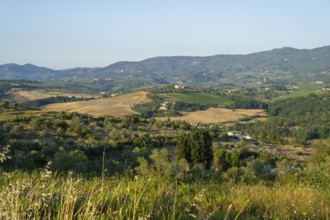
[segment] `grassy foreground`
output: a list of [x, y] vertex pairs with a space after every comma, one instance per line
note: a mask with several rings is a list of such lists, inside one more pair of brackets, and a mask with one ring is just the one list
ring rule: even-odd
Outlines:
[[265, 183], [249, 184], [225, 182], [215, 177], [202, 177], [198, 180], [190, 181], [174, 181], [174, 178], [162, 176], [154, 173], [146, 173], [134, 176], [130, 175], [107, 178], [103, 181], [97, 177], [88, 179], [70, 174], [66, 175], [55, 175], [46, 170], [42, 172], [27, 173], [18, 171], [2, 174], [0, 178], [0, 219], [330, 219], [330, 192], [327, 188], [312, 186], [307, 183], [292, 181], [278, 181], [270, 185]]

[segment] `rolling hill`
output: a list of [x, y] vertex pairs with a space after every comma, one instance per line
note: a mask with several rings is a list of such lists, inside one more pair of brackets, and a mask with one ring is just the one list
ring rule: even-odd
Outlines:
[[173, 83], [180, 81], [188, 84], [213, 83], [221, 84], [230, 83], [248, 83], [260, 80], [274, 80], [302, 78], [314, 80], [316, 79], [330, 81], [329, 77], [330, 73], [330, 46], [326, 46], [314, 49], [296, 49], [288, 47], [244, 55], [219, 55], [203, 57], [184, 56], [162, 57], [156, 57], [137, 62], [120, 62], [101, 68], [75, 68], [63, 70], [54, 70], [36, 66], [29, 64], [24, 65], [10, 64], [0, 65], [0, 79], [17, 79], [46, 81], [51, 79], [56, 80], [88, 81], [97, 80], [118, 84], [127, 84], [129, 89], [148, 85]]

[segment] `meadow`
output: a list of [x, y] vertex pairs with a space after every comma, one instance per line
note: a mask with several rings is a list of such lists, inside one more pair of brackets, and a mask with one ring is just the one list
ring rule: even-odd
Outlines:
[[278, 97], [274, 98], [274, 101], [279, 100], [284, 100], [290, 98], [302, 97], [306, 96], [310, 94], [317, 94], [326, 93], [322, 91], [322, 87], [323, 89], [325, 85], [323, 84], [318, 84], [314, 82], [308, 82], [306, 83], [301, 83], [297, 85], [298, 88], [293, 91], [291, 91], [287, 94], [282, 95]]

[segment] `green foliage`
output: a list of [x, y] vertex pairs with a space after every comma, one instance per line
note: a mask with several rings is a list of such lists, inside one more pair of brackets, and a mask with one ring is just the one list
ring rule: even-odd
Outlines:
[[329, 140], [322, 140], [315, 142], [314, 142], [313, 146], [314, 144], [313, 152], [310, 158], [309, 157], [309, 162], [312, 164], [320, 165], [320, 163], [325, 162], [328, 156], [329, 158], [330, 154], [330, 138], [327, 139]]
[[228, 164], [232, 167], [238, 167], [239, 163], [239, 153], [236, 151], [232, 151], [231, 153], [227, 153], [225, 156], [225, 159]]
[[215, 106], [219, 105], [221, 106], [229, 104], [231, 102], [226, 98], [210, 94], [202, 93], [183, 93], [185, 94], [179, 93], [173, 93], [171, 94], [167, 94], [161, 95], [166, 99], [175, 101], [179, 101], [185, 103], [193, 103], [203, 105], [211, 105]]
[[172, 174], [174, 168], [173, 165], [170, 160], [168, 153], [166, 149], [162, 148], [163, 149], [155, 149], [153, 150], [151, 156], [150, 154], [150, 159], [151, 159], [157, 172], [166, 176], [168, 176]]
[[231, 157], [226, 155], [230, 153], [229, 152], [222, 149], [216, 149], [213, 154], [213, 168], [218, 171], [220, 172], [224, 172], [232, 165], [228, 162], [228, 158], [230, 158]]
[[189, 136], [183, 133], [182, 133], [177, 136], [176, 154], [178, 160], [183, 159], [188, 160], [186, 161], [190, 162], [192, 161], [191, 156], [190, 148], [191, 146]]
[[230, 105], [229, 104], [229, 108], [238, 109], [266, 109], [268, 108], [268, 104], [264, 102], [255, 100], [253, 99], [243, 99], [238, 97], [236, 98], [232, 97], [232, 98], [234, 101], [235, 102]]
[[302, 116], [308, 114], [314, 114], [321, 113], [330, 109], [330, 102], [329, 100], [330, 96], [328, 95], [318, 95], [312, 94], [306, 97], [299, 97], [297, 98], [284, 100], [273, 103], [269, 106], [269, 114], [272, 116], [288, 116], [286, 117], [295, 116], [297, 117]]
[[85, 101], [93, 99], [91, 98], [78, 98], [74, 96], [70, 97], [64, 96], [52, 96], [52, 97], [41, 99], [36, 100], [28, 102], [22, 104], [21, 107], [33, 109], [33, 108], [37, 108], [36, 109], [42, 106], [54, 103], [64, 103], [68, 102]]
[[9, 102], [5, 100], [0, 102], [0, 106], [1, 108], [5, 108], [5, 109], [9, 108]]
[[286, 143], [285, 137], [295, 138], [295, 143], [304, 143], [308, 140], [330, 137], [330, 130], [328, 126], [330, 115], [330, 97], [328, 93], [324, 95], [310, 95], [306, 97], [301, 97], [278, 101], [269, 104], [269, 113], [272, 117], [268, 120], [264, 122], [260, 122], [247, 126], [246, 130], [253, 134], [257, 138], [263, 141], [268, 142], [282, 144]]
[[177, 139], [178, 139], [177, 144], [176, 153], [178, 160], [183, 158], [193, 165], [201, 164], [205, 168], [209, 169], [213, 158], [212, 149], [212, 139], [209, 133], [200, 129], [196, 129], [187, 134], [180, 134]]
[[135, 138], [133, 141], [134, 146], [140, 148], [145, 148], [147, 146], [143, 137], [138, 137], [140, 138]]

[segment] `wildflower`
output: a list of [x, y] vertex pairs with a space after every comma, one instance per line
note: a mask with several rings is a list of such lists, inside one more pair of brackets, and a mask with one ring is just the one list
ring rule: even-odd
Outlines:
[[197, 216], [191, 213], [188, 214], [188, 215], [194, 218], [197, 218]]
[[0, 152], [0, 163], [3, 163], [5, 160], [10, 159], [12, 158], [6, 154], [10, 153], [9, 152], [10, 150], [10, 145], [8, 145], [4, 147], [2, 152]]
[[138, 218], [138, 220], [144, 220], [151, 219], [151, 215], [149, 213], [148, 215], [141, 217]]

